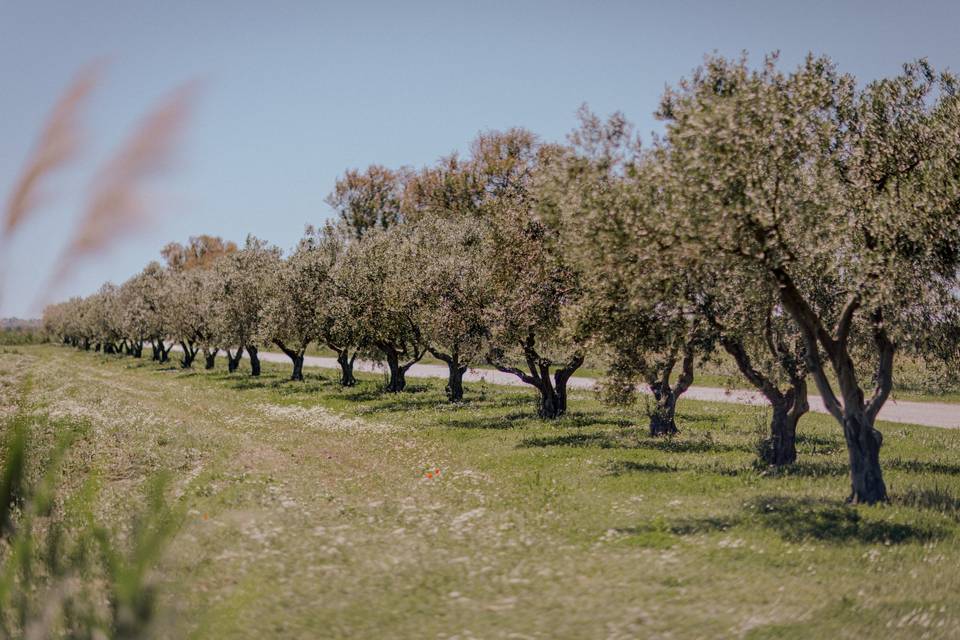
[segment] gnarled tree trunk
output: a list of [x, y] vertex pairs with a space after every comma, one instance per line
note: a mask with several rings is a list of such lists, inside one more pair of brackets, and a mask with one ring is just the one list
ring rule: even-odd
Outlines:
[[797, 458], [796, 443], [796, 434], [798, 421], [809, 409], [807, 394], [806, 382], [801, 380], [778, 398], [771, 400], [773, 411], [770, 427], [770, 437], [762, 451], [762, 460], [771, 466], [783, 466], [795, 463]]
[[182, 354], [181, 361], [181, 368], [191, 368], [199, 349], [195, 347], [191, 341], [181, 341]]
[[[799, 327], [805, 343], [808, 368], [816, 383], [825, 407], [842, 426], [847, 447], [850, 469], [851, 491], [848, 500], [855, 504], [872, 504], [889, 500], [882, 474], [879, 457], [883, 437], [874, 427], [875, 420], [892, 389], [893, 364], [896, 346], [887, 333], [881, 307], [874, 308], [867, 317], [877, 354], [877, 364], [875, 374], [876, 387], [869, 401], [865, 402], [849, 347], [849, 339], [855, 315], [862, 305], [859, 292], [853, 292], [841, 311], [833, 331], [829, 330], [783, 268], [777, 268], [772, 271], [778, 282], [782, 303]], [[843, 402], [841, 403], [824, 371], [821, 356], [821, 348], [826, 354], [836, 378]]]
[[850, 467], [851, 491], [849, 502], [856, 504], [862, 503], [869, 504], [887, 500], [887, 491], [883, 478], [879, 458], [879, 454], [882, 444], [882, 434], [874, 428], [873, 422], [864, 412], [845, 412], [843, 425]]
[[400, 363], [400, 357], [405, 355], [406, 351], [395, 347], [391, 345], [382, 344], [378, 346], [384, 354], [387, 361], [389, 372], [389, 380], [385, 390], [390, 393], [398, 393], [404, 390], [406, 386], [405, 375], [409, 368], [421, 359], [425, 353], [425, 349], [415, 350], [412, 358], [408, 361], [404, 363]]
[[203, 348], [204, 360], [204, 367], [207, 371], [215, 368], [216, 357], [220, 349], [216, 347], [212, 349]]
[[281, 351], [291, 359], [293, 366], [291, 381], [304, 381], [303, 370], [305, 347], [303, 347], [299, 350], [290, 349], [281, 340], [274, 340], [274, 342]]
[[650, 373], [648, 383], [654, 399], [653, 407], [649, 411], [649, 431], [651, 436], [667, 436], [676, 434], [678, 430], [675, 419], [676, 406], [679, 398], [692, 385], [694, 370], [694, 350], [692, 344], [685, 344], [683, 351], [682, 369], [675, 385], [671, 387], [670, 379], [676, 360], [676, 352], [670, 355], [663, 364]]
[[337, 353], [337, 361], [341, 371], [340, 380], [341, 387], [350, 387], [356, 385], [356, 380], [354, 376], [353, 369], [356, 356], [356, 352], [351, 356], [349, 353], [349, 348], [342, 348], [332, 347]]
[[535, 337], [531, 332], [521, 344], [529, 373], [503, 362], [503, 354], [494, 350], [487, 358], [488, 363], [503, 372], [513, 374], [539, 391], [537, 414], [540, 418], [553, 419], [563, 415], [567, 408], [567, 384], [571, 375], [583, 364], [584, 356], [577, 353], [567, 362], [554, 371], [552, 381], [550, 373], [553, 362], [542, 357], [536, 352]]
[[654, 405], [649, 414], [649, 431], [651, 436], [667, 436], [676, 434], [678, 431], [675, 420], [676, 401], [677, 399], [676, 394], [669, 388], [664, 391], [658, 389], [654, 391]]
[[760, 459], [766, 464], [779, 467], [795, 463], [797, 458], [796, 443], [796, 432], [798, 421], [809, 409], [806, 376], [800, 365], [800, 360], [803, 356], [803, 349], [791, 349], [773, 333], [772, 317], [768, 314], [765, 330], [766, 347], [790, 380], [790, 388], [783, 392], [772, 380], [755, 368], [744, 344], [739, 340], [725, 333], [716, 319], [708, 315], [708, 320], [721, 332], [720, 341], [726, 351], [733, 357], [741, 372], [770, 402], [772, 409], [769, 438], [762, 443], [759, 451]]
[[448, 367], [448, 381], [445, 390], [448, 400], [453, 403], [462, 402], [464, 393], [463, 382], [463, 376], [469, 367], [465, 364], [461, 363], [459, 351], [455, 349], [449, 354], [444, 353], [432, 348], [427, 348], [433, 356], [445, 362]]
[[251, 364], [251, 375], [256, 377], [260, 375], [261, 371], [261, 364], [258, 355], [258, 348], [253, 345], [247, 345], [246, 348]]
[[233, 373], [237, 370], [244, 351], [242, 346], [237, 349], [235, 353], [231, 354], [230, 349], [226, 347], [225, 351], [228, 358], [228, 373]]

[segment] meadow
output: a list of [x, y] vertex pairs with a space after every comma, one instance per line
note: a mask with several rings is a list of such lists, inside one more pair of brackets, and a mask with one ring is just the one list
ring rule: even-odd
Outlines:
[[892, 501], [880, 506], [848, 506], [847, 455], [841, 433], [830, 416], [807, 415], [800, 422], [799, 463], [776, 472], [756, 463], [756, 445], [769, 423], [761, 408], [680, 400], [676, 437], [651, 438], [642, 406], [610, 409], [585, 392], [573, 392], [567, 415], [549, 422], [537, 418], [535, 399], [528, 389], [468, 383], [463, 404], [449, 405], [440, 380], [412, 379], [404, 394], [383, 393], [383, 377], [361, 374], [358, 386], [342, 390], [333, 371], [307, 369], [304, 383], [288, 381], [290, 367], [266, 364], [259, 380], [220, 368], [208, 372], [45, 345], [0, 347], [0, 418], [31, 416], [30, 442], [39, 465], [65, 429], [76, 433], [59, 478], [59, 511], [95, 476], [99, 487], [93, 515], [123, 538], [155, 475], [168, 475], [167, 498], [176, 515], [176, 530], [151, 574], [159, 592], [154, 637], [511, 638], [864, 637], [936, 638], [960, 636], [960, 432], [878, 422], [884, 436], [883, 463]]

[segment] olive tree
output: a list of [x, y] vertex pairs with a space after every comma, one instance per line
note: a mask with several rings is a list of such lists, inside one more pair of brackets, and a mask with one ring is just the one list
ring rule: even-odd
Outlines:
[[252, 376], [260, 375], [260, 364], [258, 354], [261, 316], [281, 264], [280, 250], [251, 235], [247, 237], [244, 248], [222, 256], [214, 262], [211, 271], [213, 277], [212, 300], [216, 310], [216, 343], [228, 349], [231, 345], [237, 348], [237, 356], [227, 355], [232, 358], [239, 357], [240, 349], [245, 349], [250, 360]]
[[416, 304], [413, 309], [414, 319], [429, 352], [448, 366], [447, 396], [452, 403], [463, 400], [463, 376], [469, 367], [482, 361], [486, 351], [489, 331], [487, 321], [493, 300], [488, 262], [489, 232], [486, 223], [475, 219], [449, 219], [430, 217], [411, 225], [410, 236], [413, 250], [409, 270], [416, 275], [414, 283]]
[[185, 245], [175, 242], [168, 243], [161, 251], [162, 256], [170, 269], [176, 271], [188, 270], [195, 268], [209, 268], [218, 257], [237, 251], [237, 246], [234, 242], [226, 241], [219, 237], [202, 234], [198, 236], [192, 236]]
[[340, 384], [345, 387], [355, 386], [356, 382], [353, 371], [362, 334], [355, 318], [350, 314], [350, 299], [343, 296], [336, 283], [344, 281], [336, 276], [338, 263], [342, 258], [349, 241], [342, 228], [328, 223], [321, 229], [315, 231], [310, 228], [299, 248], [303, 255], [304, 263], [314, 265], [311, 269], [322, 284], [313, 284], [321, 288], [313, 308], [318, 340], [335, 352], [340, 371]]
[[166, 282], [170, 276], [169, 271], [153, 260], [138, 274], [134, 277], [135, 285], [133, 289], [135, 293], [134, 304], [140, 308], [143, 336], [152, 345], [152, 359], [161, 362], [168, 362], [169, 350], [164, 341], [168, 333], [166, 325], [167, 321], [165, 308], [168, 302], [169, 289]]
[[408, 230], [401, 225], [385, 230], [372, 230], [365, 233], [363, 239], [350, 243], [336, 264], [332, 278], [333, 291], [336, 298], [336, 316], [341, 325], [341, 332], [352, 334], [363, 350], [380, 353], [387, 362], [389, 377], [386, 389], [390, 392], [401, 392], [406, 386], [405, 375], [409, 368], [423, 357], [427, 348], [417, 321], [417, 287], [409, 271], [412, 257], [412, 249]]
[[[143, 343], [149, 341], [156, 345], [159, 340], [165, 356], [165, 347], [162, 342], [164, 333], [163, 328], [163, 285], [166, 274], [163, 268], [156, 262], [151, 262], [143, 270], [126, 281], [121, 287], [119, 293], [119, 303], [123, 330], [128, 339], [128, 353], [138, 358], [142, 356]], [[154, 346], [154, 359], [161, 359], [161, 349]]]
[[852, 77], [839, 74], [828, 59], [810, 57], [791, 74], [778, 70], [776, 57], [768, 57], [760, 68], [751, 70], [745, 60], [732, 61], [716, 57], [665, 95], [659, 114], [668, 122], [662, 150], [663, 184], [674, 203], [685, 211], [681, 232], [686, 251], [718, 254], [743, 263], [777, 291], [779, 302], [795, 323], [803, 339], [806, 364], [827, 409], [843, 428], [850, 463], [851, 503], [873, 503], [888, 499], [879, 457], [883, 439], [874, 422], [892, 390], [896, 348], [919, 340], [955, 300], [960, 247], [960, 111], [954, 77], [936, 73], [924, 62], [905, 65], [903, 74], [859, 87]]
[[166, 281], [167, 303], [165, 310], [166, 326], [170, 339], [180, 344], [182, 352], [180, 364], [182, 368], [190, 368], [201, 349], [210, 347], [216, 343], [216, 310], [213, 303], [213, 294], [216, 285], [214, 275], [210, 270], [200, 268], [173, 272]]
[[[452, 287], [447, 296], [430, 298], [431, 284], [423, 283], [425, 308], [434, 307], [426, 324], [448, 344], [445, 351], [436, 348], [435, 356], [446, 360], [450, 369], [450, 388], [459, 396], [464, 365], [450, 362], [452, 338], [476, 351], [486, 341], [486, 360], [495, 367], [516, 376], [539, 390], [539, 414], [550, 419], [566, 412], [566, 382], [583, 361], [582, 353], [570, 331], [566, 315], [576, 295], [576, 276], [561, 258], [554, 232], [536, 212], [538, 198], [535, 183], [542, 161], [557, 149], [540, 144], [531, 132], [521, 129], [481, 133], [473, 142], [465, 160], [454, 154], [406, 179], [404, 195], [405, 219], [417, 223], [463, 225], [459, 231], [452, 225], [449, 238], [436, 240], [432, 259], [426, 243], [419, 264], [432, 264], [432, 276], [439, 287]], [[450, 244], [468, 241], [468, 245], [458, 249]], [[460, 275], [469, 273], [474, 280], [469, 282]]]
[[716, 341], [733, 359], [742, 375], [764, 396], [771, 406], [770, 436], [761, 442], [758, 452], [762, 461], [773, 466], [792, 465], [797, 459], [796, 442], [798, 421], [809, 411], [807, 372], [805, 361], [805, 346], [796, 324], [782, 306], [776, 289], [761, 276], [736, 264], [712, 280], [698, 308], [707, 323], [716, 333]]
[[578, 274], [557, 248], [554, 232], [528, 205], [503, 211], [491, 228], [491, 240], [487, 260], [491, 270], [489, 282], [492, 300], [487, 316], [491, 345], [487, 357], [488, 363], [501, 371], [512, 374], [538, 390], [538, 415], [543, 418], [557, 418], [567, 411], [567, 381], [584, 362], [583, 345], [574, 329], [575, 310], [582, 294]]
[[309, 227], [293, 253], [278, 266], [277, 273], [261, 314], [260, 324], [261, 340], [273, 343], [293, 361], [292, 380], [303, 380], [303, 364], [305, 351], [310, 343], [315, 341], [326, 345], [336, 352], [341, 371], [341, 384], [348, 387], [354, 385], [353, 366], [356, 355], [355, 343], [348, 333], [341, 332], [340, 328], [349, 329], [349, 323], [339, 322], [339, 307], [333, 285], [333, 271], [344, 248], [344, 240], [333, 227], [329, 225], [319, 231]]
[[379, 165], [372, 165], [364, 171], [350, 169], [335, 184], [333, 192], [325, 200], [336, 212], [341, 226], [349, 231], [354, 238], [359, 240], [368, 232], [378, 229], [386, 229], [401, 222], [403, 218], [401, 203], [403, 190], [404, 172], [391, 170]]

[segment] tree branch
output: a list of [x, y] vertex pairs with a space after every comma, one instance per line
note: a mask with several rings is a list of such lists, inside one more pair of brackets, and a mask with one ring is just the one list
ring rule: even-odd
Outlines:
[[882, 311], [879, 309], [872, 314], [874, 339], [879, 355], [876, 373], [877, 384], [873, 394], [866, 407], [866, 413], [871, 422], [875, 419], [892, 390], [892, 382], [893, 364], [896, 346], [890, 339], [883, 324]]

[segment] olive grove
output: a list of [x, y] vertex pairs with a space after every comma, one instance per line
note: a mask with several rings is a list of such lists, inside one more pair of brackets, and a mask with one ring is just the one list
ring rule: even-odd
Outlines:
[[480, 133], [464, 155], [448, 154], [429, 167], [390, 169], [377, 165], [344, 173], [327, 200], [336, 215], [320, 229], [309, 228], [289, 256], [251, 236], [242, 248], [210, 235], [164, 248], [165, 266], [153, 262], [125, 283], [48, 307], [43, 315], [48, 333], [77, 348], [140, 356], [144, 344], [152, 345], [154, 359], [166, 362], [170, 344], [179, 344], [184, 368], [202, 351], [209, 369], [224, 349], [231, 374], [245, 352], [259, 374], [258, 349], [271, 344], [291, 358], [293, 381], [304, 381], [304, 359], [311, 345], [334, 351], [345, 388], [357, 383], [352, 369], [357, 356], [386, 362], [386, 392], [404, 392], [408, 370], [428, 353], [448, 366], [447, 395], [452, 404], [470, 401], [462, 382], [469, 367], [491, 366], [535, 388], [538, 416], [553, 420], [567, 412], [569, 380], [584, 363], [607, 367], [601, 395], [612, 402], [634, 401], [644, 391], [650, 436], [669, 436], [681, 429], [675, 409], [703, 361], [727, 357], [771, 405], [769, 431], [758, 450], [763, 463], [780, 467], [797, 461], [798, 423], [809, 408], [809, 379], [844, 434], [849, 460], [851, 502], [873, 503], [887, 500], [876, 419], [895, 386], [895, 356], [904, 351], [954, 371], [960, 358], [960, 100], [956, 78], [921, 61], [905, 65], [901, 74], [862, 85], [825, 58], [807, 57], [795, 70], [783, 70], [775, 55], [757, 65], [715, 56], [666, 91], [656, 113], [665, 130], [644, 146], [620, 114], [603, 121], [585, 109], [567, 144], [546, 144], [524, 129]]

